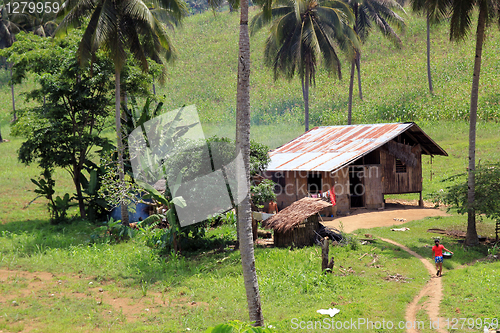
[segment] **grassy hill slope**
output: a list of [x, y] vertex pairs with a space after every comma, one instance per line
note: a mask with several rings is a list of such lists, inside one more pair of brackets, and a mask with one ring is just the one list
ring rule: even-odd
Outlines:
[[[403, 47], [399, 50], [375, 30], [362, 50], [362, 77], [364, 101], [354, 98], [354, 122], [360, 123], [386, 121], [433, 120], [467, 120], [473, 62], [474, 40], [473, 34], [462, 43], [456, 44], [448, 41], [448, 24], [444, 23], [432, 28], [432, 63], [435, 91], [435, 96], [429, 95], [426, 74], [425, 41], [426, 28], [425, 20], [410, 13], [406, 16], [407, 28], [402, 37]], [[169, 79], [160, 92], [166, 95], [167, 107], [172, 109], [184, 104], [197, 104], [202, 120], [208, 122], [230, 121], [234, 119], [237, 65], [238, 17], [236, 13], [223, 12], [216, 15], [209, 13], [189, 17], [174, 38], [179, 54], [177, 62], [169, 68]], [[267, 27], [251, 38], [252, 55], [251, 92], [252, 124], [303, 122], [303, 108], [302, 95], [299, 79], [274, 81], [272, 71], [263, 65], [263, 47], [268, 31]], [[312, 89], [310, 101], [312, 125], [346, 124], [349, 76], [349, 65], [342, 56], [342, 81], [330, 76], [322, 69], [317, 72], [316, 87]], [[483, 120], [500, 120], [498, 84], [500, 77], [500, 60], [497, 56], [500, 50], [500, 33], [493, 27], [489, 30], [484, 50], [479, 103], [479, 118]], [[255, 7], [251, 15], [256, 13]]]

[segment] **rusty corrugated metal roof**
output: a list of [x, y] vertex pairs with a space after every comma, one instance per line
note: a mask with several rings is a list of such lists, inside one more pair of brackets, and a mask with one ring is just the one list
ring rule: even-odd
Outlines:
[[290, 170], [305, 171], [334, 171], [369, 153], [413, 127], [413, 132], [418, 133], [418, 141], [425, 138], [427, 142], [422, 142], [432, 154], [441, 155], [448, 155], [414, 123], [392, 123], [388, 124], [355, 125], [315, 127], [297, 138], [269, 153], [271, 161], [267, 169], [269, 171], [286, 171]]

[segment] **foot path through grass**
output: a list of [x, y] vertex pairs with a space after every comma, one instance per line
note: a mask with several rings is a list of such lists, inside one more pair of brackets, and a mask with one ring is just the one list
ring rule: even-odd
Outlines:
[[[425, 303], [427, 314], [432, 322], [438, 321], [439, 322], [444, 322], [444, 319], [439, 317], [439, 307], [443, 294], [441, 279], [435, 275], [435, 268], [430, 262], [417, 253], [411, 250], [407, 247], [389, 239], [382, 238], [380, 239], [386, 242], [398, 246], [421, 261], [429, 272], [431, 276], [431, 278], [420, 292], [408, 306], [406, 311], [405, 320], [412, 323], [416, 322], [416, 317], [418, 312], [423, 305], [418, 305], [420, 298], [427, 296], [429, 297], [429, 301]], [[415, 333], [419, 331], [411, 327], [411, 329], [407, 329], [407, 333]], [[436, 331], [446, 333], [446, 330], [440, 328]]]

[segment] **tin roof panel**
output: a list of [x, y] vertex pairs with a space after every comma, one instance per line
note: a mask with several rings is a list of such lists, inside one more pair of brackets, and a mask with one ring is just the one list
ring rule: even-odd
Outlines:
[[[334, 171], [378, 148], [407, 130], [414, 126], [420, 132], [427, 137], [415, 123], [394, 123], [392, 124], [379, 124], [335, 126], [316, 127], [269, 153], [271, 161], [267, 169], [269, 171], [305, 170], [310, 171]], [[446, 155], [445, 151], [432, 141], [435, 146], [433, 151], [440, 155]]]

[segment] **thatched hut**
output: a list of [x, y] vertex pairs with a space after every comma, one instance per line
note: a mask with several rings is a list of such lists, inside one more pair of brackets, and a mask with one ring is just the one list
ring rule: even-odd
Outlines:
[[315, 233], [319, 226], [318, 216], [318, 212], [326, 208], [331, 206], [331, 204], [318, 198], [312, 198], [306, 197], [293, 203], [272, 217], [263, 222], [263, 227], [267, 229], [273, 229], [274, 233], [274, 245], [278, 247], [295, 246], [299, 247], [313, 245], [314, 241]]

